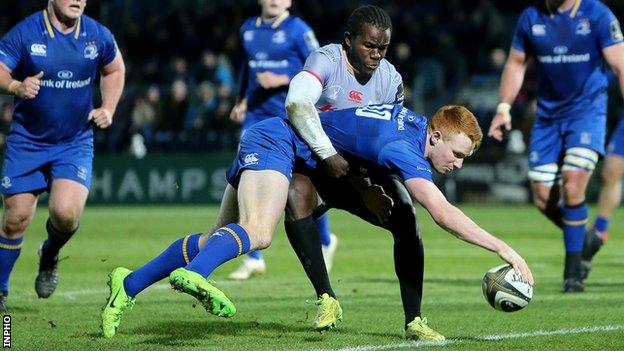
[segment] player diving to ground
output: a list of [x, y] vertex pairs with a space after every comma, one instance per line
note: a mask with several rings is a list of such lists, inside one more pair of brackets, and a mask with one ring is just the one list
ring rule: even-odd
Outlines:
[[[207, 279], [215, 269], [224, 263], [251, 250], [268, 248], [287, 201], [289, 183], [296, 163], [311, 170], [319, 166], [319, 160], [288, 122], [278, 118], [258, 122], [243, 136], [238, 156], [227, 172], [228, 184], [223, 196], [217, 222], [229, 217], [236, 219], [214, 231], [186, 236], [174, 242], [161, 254], [146, 264], [163, 277], [169, 273], [169, 280], [173, 288], [195, 297], [210, 313], [224, 317], [236, 315], [236, 308], [229, 298]], [[475, 117], [465, 107], [449, 106], [441, 108], [430, 121], [399, 105], [372, 105], [367, 107], [322, 113], [319, 118], [303, 122], [315, 128], [322, 127], [338, 152], [350, 158], [356, 158], [373, 167], [399, 175], [412, 197], [426, 208], [438, 225], [460, 239], [494, 252], [520, 272], [528, 283], [533, 284], [532, 274], [523, 258], [504, 242], [484, 230], [448, 201], [432, 181], [432, 169], [444, 174], [462, 166], [464, 159], [472, 154], [480, 145], [482, 133]], [[120, 266], [111, 273], [111, 292], [102, 315], [103, 336], [111, 337], [115, 334], [123, 312], [134, 305], [134, 299], [128, 296], [124, 289], [123, 280], [131, 271]]]

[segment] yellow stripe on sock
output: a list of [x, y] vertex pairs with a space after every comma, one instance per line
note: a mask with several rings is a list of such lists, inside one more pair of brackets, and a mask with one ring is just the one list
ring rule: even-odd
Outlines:
[[572, 221], [562, 220], [563, 224], [571, 226], [579, 226], [587, 224], [588, 220], [586, 219], [582, 220]]
[[188, 256], [187, 247], [188, 240], [190, 236], [191, 235], [188, 235], [183, 238], [182, 246], [182, 250], [183, 258], [186, 264], [190, 264], [190, 260]]
[[227, 227], [223, 227], [218, 230], [223, 230], [229, 233], [233, 236], [236, 241], [238, 245], [238, 249], [239, 249], [237, 256], [240, 256], [242, 253], [243, 249], [242, 242], [240, 238], [237, 233], [233, 230]]
[[15, 245], [11, 245], [0, 243], [0, 248], [10, 250], [18, 250], [22, 248], [22, 243]]

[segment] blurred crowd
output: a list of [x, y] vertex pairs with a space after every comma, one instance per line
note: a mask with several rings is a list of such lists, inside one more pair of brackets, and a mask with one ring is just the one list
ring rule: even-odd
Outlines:
[[[86, 13], [108, 26], [114, 34], [126, 61], [127, 71], [126, 88], [112, 127], [96, 133], [97, 152], [129, 151], [141, 156], [147, 152], [176, 150], [193, 152], [233, 150], [237, 147], [239, 126], [229, 121], [229, 114], [236, 97], [242, 52], [237, 31], [245, 19], [259, 14], [260, 9], [256, 0], [231, 1], [217, 0], [160, 0], [142, 1], [120, 0], [89, 0]], [[388, 58], [403, 76], [406, 90], [406, 106], [430, 116], [443, 103], [464, 103], [476, 113], [483, 128], [488, 127], [498, 101], [498, 84], [518, 15], [532, 1], [458, 0], [412, 0], [372, 1], [321, 0], [314, 3], [294, 0], [291, 13], [301, 17], [313, 28], [321, 45], [341, 41], [345, 21], [350, 12], [362, 3], [373, 3], [383, 7], [392, 15], [394, 28]], [[0, 36], [26, 16], [44, 7], [45, 0], [21, 0], [0, 2]], [[533, 106], [533, 82], [529, 71], [522, 91], [512, 112], [517, 126], [526, 130], [530, 127]], [[11, 98], [0, 95], [0, 134], [6, 135], [11, 119]], [[623, 1], [610, 0], [606, 2], [622, 21], [624, 14]], [[486, 139], [485, 147], [502, 147], [495, 142]]]

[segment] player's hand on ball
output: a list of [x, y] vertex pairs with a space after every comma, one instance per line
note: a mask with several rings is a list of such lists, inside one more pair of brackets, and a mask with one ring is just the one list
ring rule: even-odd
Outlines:
[[41, 71], [34, 76], [29, 77], [25, 78], [17, 88], [15, 95], [22, 99], [33, 99], [37, 96], [40, 89], [40, 80], [44, 75], [43, 71]]
[[511, 105], [504, 103], [500, 103], [497, 108], [497, 112], [491, 123], [488, 133], [488, 136], [492, 137], [499, 141], [503, 141], [504, 133], [511, 130], [511, 117], [510, 113]]
[[384, 190], [381, 186], [373, 184], [365, 189], [362, 195], [364, 202], [367, 207], [377, 218], [381, 223], [385, 223], [388, 221], [388, 217], [391, 215], [391, 211], [394, 204], [392, 198], [385, 194]]
[[244, 99], [239, 102], [235, 104], [230, 113], [230, 120], [236, 123], [241, 124], [245, 120], [245, 116], [247, 109], [247, 101], [248, 100]]
[[497, 252], [500, 257], [507, 262], [513, 267], [515, 271], [521, 274], [525, 282], [531, 285], [535, 283], [531, 272], [528, 266], [523, 258], [510, 247], [508, 245], [506, 248], [498, 252]]
[[109, 127], [112, 123], [113, 113], [108, 110], [104, 108], [99, 108], [92, 110], [89, 114], [88, 120], [92, 120], [98, 127], [103, 129]]
[[338, 178], [347, 175], [349, 169], [349, 165], [347, 161], [339, 154], [335, 154], [323, 160], [323, 165], [326, 171], [331, 177]]

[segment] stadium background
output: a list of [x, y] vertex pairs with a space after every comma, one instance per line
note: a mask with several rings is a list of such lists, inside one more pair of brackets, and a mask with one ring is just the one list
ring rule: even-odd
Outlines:
[[[94, 183], [90, 198], [91, 203], [211, 203], [219, 201], [224, 184], [223, 173], [236, 149], [239, 127], [228, 119], [235, 97], [242, 54], [237, 30], [247, 17], [257, 15], [260, 11], [257, 1], [186, 0], [170, 1], [89, 0], [86, 13], [108, 26], [114, 34], [126, 60], [127, 78], [125, 91], [111, 128], [97, 131]], [[384, 7], [392, 16], [394, 28], [388, 58], [403, 76], [406, 90], [406, 106], [430, 116], [442, 103], [466, 104], [478, 117], [482, 128], [487, 129], [498, 101], [498, 83], [516, 21], [520, 12], [530, 1], [395, 0], [372, 2]], [[462, 171], [437, 181], [450, 199], [457, 201], [527, 203], [529, 199], [526, 176], [526, 143], [533, 118], [534, 95], [531, 69], [513, 110], [514, 124], [522, 133], [515, 133], [503, 144], [486, 137], [482, 149], [466, 163]], [[356, 7], [365, 2], [340, 0], [311, 2], [295, 0], [291, 12], [303, 18], [314, 30], [321, 45], [340, 41], [348, 15]], [[43, 8], [45, 0], [22, 0], [0, 2], [0, 36], [25, 16]], [[8, 130], [11, 119], [11, 97], [0, 96], [0, 146]], [[621, 113], [621, 100], [617, 89], [613, 89], [609, 121], [611, 125]], [[606, 2], [621, 20], [624, 15], [624, 2], [612, 0]], [[588, 196], [592, 201], [598, 192], [595, 176]]]

